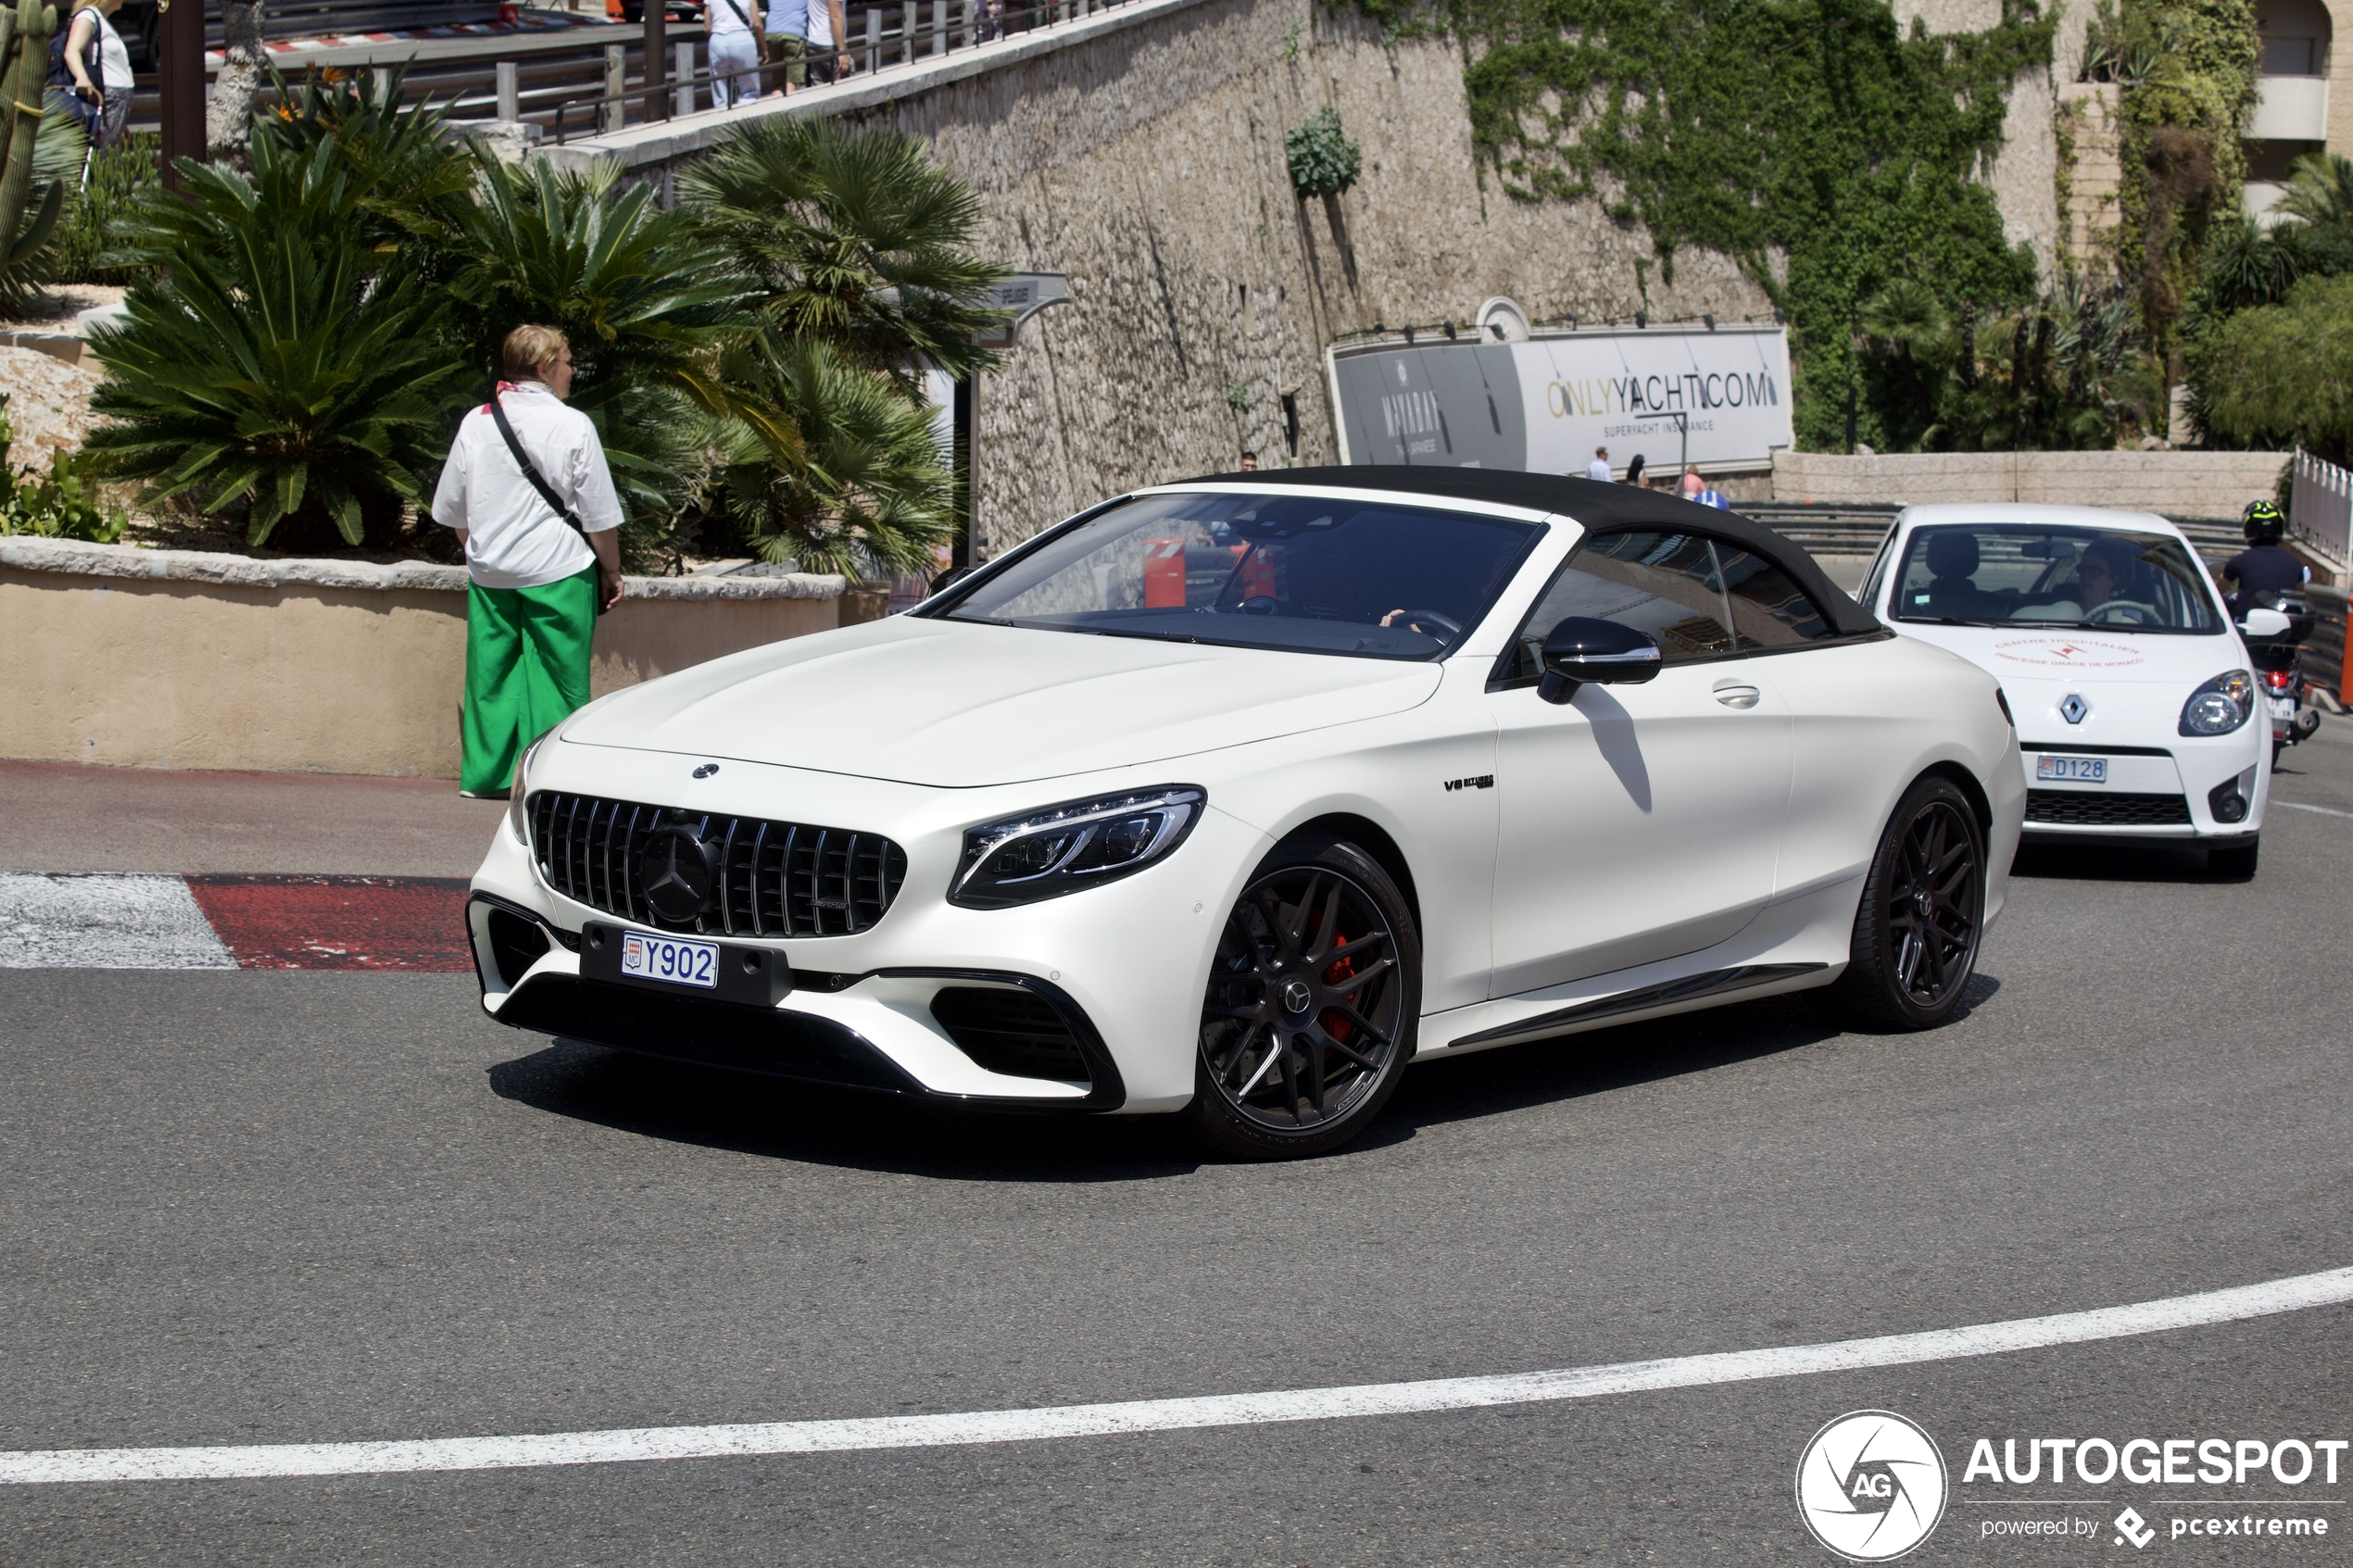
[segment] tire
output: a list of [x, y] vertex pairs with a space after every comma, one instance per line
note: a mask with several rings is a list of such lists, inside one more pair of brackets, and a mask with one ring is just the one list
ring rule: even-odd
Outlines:
[[1352, 843], [1318, 835], [1280, 844], [1261, 864], [1226, 921], [1205, 990], [1196, 1060], [1196, 1096], [1189, 1112], [1202, 1143], [1219, 1158], [1259, 1160], [1301, 1158], [1325, 1153], [1353, 1138], [1380, 1112], [1414, 1052], [1420, 1002], [1418, 938], [1404, 897], [1378, 862]]
[[2208, 851], [2207, 865], [2209, 875], [2221, 880], [2247, 883], [2255, 878], [2259, 862], [2259, 836], [2244, 844]]
[[1968, 798], [1947, 779], [1931, 775], [1914, 783], [1893, 813], [1873, 858], [1856, 917], [1848, 967], [1825, 997], [1844, 1021], [1877, 1031], [1900, 1032], [1930, 1029], [1944, 1022], [1960, 1007], [1982, 935], [1986, 854], [1982, 828]]

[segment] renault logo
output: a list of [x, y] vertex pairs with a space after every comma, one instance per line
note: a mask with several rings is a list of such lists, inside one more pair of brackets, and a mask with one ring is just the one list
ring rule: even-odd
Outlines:
[[689, 827], [674, 825], [656, 830], [641, 852], [637, 868], [640, 886], [654, 914], [672, 924], [688, 922], [701, 910], [712, 886], [712, 870], [707, 847]]
[[2059, 705], [2059, 713], [2070, 725], [2080, 725], [2090, 711], [2090, 704], [2079, 694], [2070, 693]]

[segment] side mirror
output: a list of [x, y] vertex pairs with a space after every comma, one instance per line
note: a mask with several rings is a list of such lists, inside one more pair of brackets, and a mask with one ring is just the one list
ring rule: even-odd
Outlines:
[[2286, 634], [2293, 627], [2291, 617], [2279, 609], [2259, 607], [2247, 610], [2241, 623], [2244, 634], [2249, 641], [2270, 641]]
[[1568, 617], [1558, 622], [1546, 639], [1540, 658], [1544, 672], [1539, 694], [1547, 701], [1561, 705], [1570, 700], [1580, 684], [1642, 684], [1654, 678], [1662, 665], [1660, 646], [1649, 635], [1614, 622], [1592, 618]]
[[968, 565], [952, 569], [933, 580], [929, 586], [926, 596], [937, 596], [970, 576], [978, 569], [975, 566]]

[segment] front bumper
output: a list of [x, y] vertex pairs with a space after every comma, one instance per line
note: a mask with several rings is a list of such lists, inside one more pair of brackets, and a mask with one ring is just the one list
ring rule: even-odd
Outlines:
[[[2022, 760], [2029, 794], [2023, 832], [2033, 838], [2122, 838], [2183, 841], [2243, 841], [2261, 831], [2270, 783], [2270, 736], [2259, 720], [2229, 735], [2206, 739], [2181, 737], [2170, 746], [2128, 749], [2094, 746], [2070, 746], [2060, 736], [2023, 742]], [[2039, 780], [2033, 775], [2038, 756], [2105, 756], [2109, 775], [2105, 785]]]
[[[1122, 1076], [1090, 1021], [1064, 991], [1033, 977], [987, 972], [900, 972], [857, 976], [800, 972], [794, 979], [824, 989], [794, 1005], [763, 1005], [622, 984], [583, 973], [577, 934], [560, 932], [535, 914], [497, 897], [475, 894], [467, 910], [485, 1010], [509, 1025], [649, 1055], [786, 1078], [890, 1093], [1056, 1110], [1116, 1110], [1127, 1099]], [[1000, 992], [1038, 1001], [1051, 1021], [1043, 1032], [1067, 1040], [1078, 1074], [1044, 1079], [987, 1071], [958, 1047], [955, 1013], [944, 1024], [930, 1008], [940, 992]], [[925, 1018], [918, 1038], [906, 1037], [913, 1016]], [[926, 1070], [922, 1077], [901, 1062], [912, 1059]]]
[[[729, 762], [722, 774], [732, 789], [711, 809], [876, 825], [906, 847], [909, 868], [899, 897], [869, 931], [796, 938], [705, 937], [789, 967], [792, 985], [770, 1007], [614, 983], [583, 972], [583, 930], [630, 924], [549, 888], [522, 841], [503, 825], [474, 880], [470, 919], [484, 1010], [502, 1022], [632, 1050], [812, 1081], [1011, 1108], [1141, 1111], [1175, 1110], [1191, 1099], [1202, 995], [1221, 921], [1267, 844], [1264, 834], [1211, 806], [1182, 847], [1142, 872], [1078, 894], [1005, 909], [962, 909], [943, 897], [966, 824], [1038, 804], [1035, 786], [1002, 803], [995, 792], [931, 790]], [[647, 755], [597, 749], [595, 780], [535, 763], [533, 787], [582, 788], [648, 800], [675, 792], [676, 758], [661, 758], [661, 777], [633, 778]]]

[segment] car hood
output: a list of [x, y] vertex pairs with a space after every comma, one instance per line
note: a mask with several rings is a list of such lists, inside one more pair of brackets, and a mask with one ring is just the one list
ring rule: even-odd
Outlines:
[[[1897, 631], [1965, 657], [1995, 676], [2008, 696], [2022, 736], [2030, 745], [2053, 739], [2115, 744], [2165, 744], [2171, 737], [2182, 705], [2194, 689], [2216, 674], [2250, 666], [2246, 652], [2236, 634], [2176, 635], [1928, 625], [1902, 621]], [[2092, 717], [2066, 720], [2063, 706], [2070, 695], [2083, 696]]]
[[942, 787], [985, 787], [1145, 764], [1403, 711], [1428, 699], [1441, 678], [1438, 665], [1068, 633], [900, 617], [755, 648], [622, 691], [596, 703], [564, 729], [563, 741], [780, 765]]
[[2230, 633], [2199, 636], [2100, 632], [2057, 632], [2018, 627], [1984, 628], [1900, 622], [1898, 632], [1950, 650], [1984, 668], [2007, 686], [2027, 683], [2085, 684], [2147, 683], [2196, 684], [2223, 671], [2246, 666], [2246, 654], [2237, 636]]

